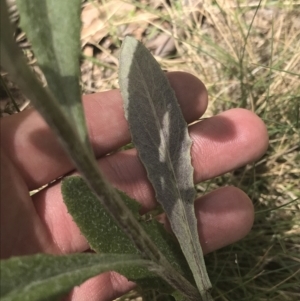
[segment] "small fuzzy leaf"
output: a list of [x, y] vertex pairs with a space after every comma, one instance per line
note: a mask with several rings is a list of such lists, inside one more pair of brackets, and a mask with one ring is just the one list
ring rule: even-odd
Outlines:
[[77, 130], [81, 140], [87, 144], [87, 134], [83, 110], [81, 102], [81, 92], [79, 83], [80, 77], [80, 69], [79, 65], [80, 53], [80, 31], [81, 25], [80, 18], [81, 0], [68, 1], [52, 0], [37, 1], [27, 0], [17, 0], [18, 8], [20, 12], [20, 24], [22, 28], [26, 33], [31, 45], [38, 63], [44, 74], [49, 88], [54, 96], [62, 106], [64, 112], [72, 121], [74, 126]]
[[133, 38], [126, 37], [121, 48], [119, 79], [121, 91], [124, 101], [125, 116], [128, 120], [133, 142], [138, 152], [139, 156], [147, 171], [147, 175], [155, 190], [157, 199], [164, 209], [170, 221], [171, 226], [193, 273], [198, 288], [203, 300], [211, 300], [207, 291], [211, 286], [206, 270], [197, 230], [197, 222], [194, 210], [194, 201], [196, 194], [193, 182], [193, 169], [191, 163], [190, 149], [192, 142], [188, 134], [187, 126], [173, 91], [166, 77], [158, 64], [147, 49], [139, 42]]
[[[64, 178], [62, 185], [62, 190], [63, 198], [69, 212], [81, 231], [88, 241], [92, 249], [99, 253], [128, 254], [135, 254], [139, 255], [139, 252], [111, 217], [105, 210], [86, 184], [81, 177], [75, 176]], [[140, 204], [123, 193], [119, 191], [120, 195], [127, 206], [132, 212], [136, 218], [140, 220], [141, 225], [154, 242], [158, 248], [166, 257], [171, 264], [183, 275], [193, 283], [193, 278], [183, 255], [178, 244], [171, 235], [166, 232], [162, 224], [153, 219], [149, 221], [142, 220], [138, 212], [140, 208]], [[165, 293], [170, 293], [174, 290], [160, 278], [143, 268], [139, 268], [137, 280], [134, 280], [144, 289], [156, 289]]]
[[85, 254], [76, 254], [59, 256], [40, 254], [29, 256], [15, 257], [1, 261], [1, 271], [0, 294], [1, 301], [24, 301], [55, 300], [59, 297], [67, 293], [75, 286], [79, 285], [90, 278], [104, 272], [113, 270], [120, 271], [128, 277], [133, 278], [135, 272], [133, 267], [142, 266], [155, 270], [156, 266], [149, 261], [143, 260], [136, 255], [122, 255], [102, 254], [104, 255], [84, 253]]

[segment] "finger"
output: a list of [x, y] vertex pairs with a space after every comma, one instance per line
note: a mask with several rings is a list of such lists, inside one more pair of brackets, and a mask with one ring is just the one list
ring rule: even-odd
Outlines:
[[[245, 193], [238, 189], [233, 187], [226, 187], [217, 190], [209, 194], [198, 199], [195, 204], [195, 209], [198, 220], [198, 226], [199, 236], [203, 251], [205, 254], [218, 249], [242, 238], [249, 232], [252, 226], [254, 217], [253, 205]], [[134, 288], [134, 284], [130, 282], [124, 277], [113, 272], [100, 275], [89, 280], [79, 287], [74, 289], [67, 300], [77, 301], [85, 298], [90, 301], [110, 301], [124, 294]]]
[[[2, 119], [1, 124], [2, 129], [1, 142], [11, 160], [20, 172], [28, 186], [31, 190], [39, 187], [71, 171], [73, 168], [71, 161], [67, 158], [58, 141], [41, 117], [35, 110], [29, 110], [24, 112]], [[114, 90], [85, 96], [83, 100], [89, 133], [93, 147], [97, 157], [101, 156], [114, 150], [130, 142], [130, 135], [126, 121], [124, 117], [122, 99], [119, 90]], [[167, 73], [169, 81], [175, 92], [187, 122], [191, 122], [197, 120], [204, 112], [207, 106], [207, 92], [203, 84], [195, 77], [189, 74], [181, 72]]]
[[[246, 194], [241, 190], [237, 188], [229, 186], [220, 188], [208, 194], [198, 198], [195, 202], [195, 211], [198, 222], [198, 228], [199, 238], [202, 248], [204, 254], [206, 254], [231, 244], [241, 239], [247, 235], [251, 229], [254, 219], [254, 210], [252, 202]], [[164, 223], [167, 229], [171, 230], [168, 221], [164, 218]]]
[[[241, 109], [232, 109], [216, 116], [193, 125], [188, 128], [193, 142], [191, 153], [194, 170], [194, 182], [197, 183], [220, 175], [252, 162], [261, 157], [265, 152], [268, 146], [268, 136], [265, 125], [256, 115], [249, 111]], [[135, 148], [109, 156], [99, 161], [100, 167], [108, 180], [119, 189], [125, 192], [132, 197], [140, 201], [145, 210], [151, 210], [156, 206], [154, 190], [147, 178], [146, 172], [138, 157]]]
[[[190, 127], [191, 136], [193, 136], [194, 143], [192, 149], [192, 161], [195, 169], [194, 178], [196, 183], [209, 177], [214, 177], [255, 160], [261, 156], [265, 151], [267, 146], [267, 135], [265, 127], [260, 119], [255, 115], [249, 111], [237, 109], [225, 112], [202, 123], [201, 122]], [[155, 196], [152, 188], [147, 178], [146, 173], [137, 156], [135, 150], [125, 151], [100, 159], [99, 163], [102, 170], [106, 177], [110, 180], [112, 184], [140, 202], [145, 210], [153, 209], [156, 205]], [[37, 210], [52, 234], [53, 239], [64, 252], [74, 252], [83, 251], [86, 247], [86, 243], [75, 224], [71, 220], [63, 203], [59, 183], [37, 194], [34, 198]], [[215, 136], [215, 130], [221, 131], [220, 138]], [[257, 132], [252, 131], [252, 128], [256, 128]]]
[[80, 301], [84, 300], [95, 301], [111, 301], [123, 295], [131, 290], [135, 288], [136, 285], [132, 282], [127, 280], [124, 276], [114, 272], [108, 272], [92, 278], [88, 280], [78, 287], [74, 288], [63, 301]]
[[[196, 211], [207, 215], [207, 217], [198, 215], [201, 222], [199, 228], [200, 240], [206, 252], [222, 247], [239, 239], [249, 230], [249, 222], [245, 223], [246, 218], [250, 213], [250, 220], [251, 222], [251, 208], [248, 197], [240, 192], [240, 194], [227, 188], [228, 190], [223, 190], [227, 193], [223, 198], [220, 194], [219, 189], [217, 194], [212, 193], [195, 201]], [[51, 193], [51, 199], [42, 193], [39, 199], [36, 199], [36, 208], [45, 226], [52, 238], [52, 242], [64, 253], [82, 252], [88, 249], [88, 244], [85, 238], [81, 235], [80, 231], [70, 215], [68, 214], [67, 209], [62, 201], [60, 193], [56, 188], [56, 198], [52, 198], [54, 195], [52, 190]], [[230, 220], [220, 209], [224, 209], [222, 206], [226, 207], [233, 218]], [[211, 219], [214, 211], [216, 220]], [[222, 232], [217, 232], [222, 228]]]
[[250, 111], [243, 109], [233, 109], [224, 112], [208, 120], [199, 123], [190, 133], [192, 139], [194, 144], [193, 149], [194, 154], [192, 158], [195, 169], [194, 179], [197, 183], [218, 176], [255, 161], [259, 159], [267, 150], [269, 142], [267, 128], [261, 119], [256, 115]]
[[44, 252], [55, 253], [58, 251], [52, 239], [36, 211], [29, 195], [26, 185], [9, 159], [2, 149], [0, 147], [0, 174], [1, 178], [0, 183], [0, 227], [1, 231], [0, 240], [0, 255], [1, 259], [8, 258], [12, 256], [18, 256], [26, 254], [33, 254], [43, 250]]

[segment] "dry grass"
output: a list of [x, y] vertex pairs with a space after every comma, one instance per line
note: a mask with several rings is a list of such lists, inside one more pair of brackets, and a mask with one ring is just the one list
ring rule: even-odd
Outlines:
[[[244, 190], [253, 200], [256, 210], [256, 218], [252, 233], [240, 242], [206, 256], [207, 266], [213, 285], [213, 293], [215, 300], [300, 300], [300, 111], [300, 1], [194, 1], [170, 1], [174, 5], [169, 5], [164, 1], [157, 0], [127, 1], [107, 0], [85, 2], [83, 12], [84, 28], [82, 34], [83, 59], [82, 64], [82, 85], [84, 93], [91, 93], [118, 87], [117, 75], [119, 46], [123, 37], [129, 33], [142, 40], [153, 52], [163, 68], [169, 71], [181, 70], [189, 72], [199, 77], [207, 85], [210, 101], [205, 117], [209, 117], [224, 110], [236, 107], [242, 107], [253, 111], [265, 121], [269, 131], [270, 145], [267, 154], [256, 163], [199, 185], [199, 190], [205, 192], [224, 185], [234, 185]], [[181, 5], [186, 2], [194, 5]]]

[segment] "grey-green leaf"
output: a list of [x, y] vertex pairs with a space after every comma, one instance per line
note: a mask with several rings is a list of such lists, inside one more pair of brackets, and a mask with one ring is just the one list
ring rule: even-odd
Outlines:
[[[81, 231], [88, 241], [92, 249], [99, 253], [128, 254], [140, 254], [133, 244], [103, 207], [81, 177], [75, 176], [64, 178], [62, 185], [62, 190], [63, 198], [69, 212]], [[118, 192], [127, 206], [132, 212], [136, 219], [140, 219], [140, 223], [159, 249], [166, 257], [169, 262], [187, 279], [193, 283], [193, 278], [183, 255], [178, 244], [171, 235], [166, 232], [162, 224], [158, 223], [155, 219], [148, 221], [143, 220], [139, 214], [140, 204], [123, 193]], [[137, 282], [144, 290], [149, 289], [155, 289], [164, 293], [172, 293], [174, 290], [164, 281], [146, 269], [141, 268], [138, 272], [139, 277], [135, 277]]]
[[17, 0], [18, 8], [20, 12], [20, 24], [22, 28], [26, 33], [31, 45], [38, 63], [44, 74], [51, 92], [62, 106], [65, 113], [73, 121], [73, 126], [77, 129], [80, 139], [88, 145], [88, 141], [83, 110], [81, 102], [81, 92], [79, 83], [80, 77], [80, 69], [79, 65], [80, 55], [80, 31], [81, 25], [80, 18], [81, 0], [66, 1], [54, 0], [35, 1], [29, 0]]
[[190, 148], [192, 143], [188, 133], [187, 126], [173, 91], [166, 77], [158, 64], [147, 49], [139, 42], [130, 37], [126, 37], [123, 43], [121, 51], [119, 79], [121, 91], [124, 101], [125, 116], [128, 120], [133, 142], [138, 151], [139, 156], [147, 171], [147, 175], [155, 190], [157, 199], [162, 205], [170, 221], [172, 229], [176, 236], [193, 273], [198, 288], [203, 300], [210, 300], [210, 295], [206, 292], [211, 286], [206, 270], [197, 230], [197, 222], [194, 211], [195, 191], [193, 181], [193, 169], [191, 163]]
[[192, 300], [198, 300], [198, 293], [195, 287], [192, 285], [172, 267], [165, 257], [156, 247], [152, 241], [127, 208], [123, 203], [120, 197], [109, 184], [105, 181], [91, 152], [83, 143], [80, 138], [74, 124], [62, 110], [59, 103], [52, 94], [49, 89], [44, 89], [39, 81], [27, 65], [23, 55], [13, 39], [13, 31], [8, 16], [6, 0], [0, 0], [1, 4], [0, 15], [1, 13], [0, 24], [1, 65], [7, 71], [25, 94], [33, 103], [36, 108], [59, 137], [64, 148], [73, 160], [77, 169], [81, 172], [100, 201], [110, 213], [130, 238], [137, 248], [143, 253], [144, 257], [152, 260], [163, 267], [158, 273], [163, 278], [171, 285], [183, 294]]
[[134, 267], [141, 266], [156, 270], [156, 266], [150, 261], [144, 260], [135, 255], [95, 254], [83, 253], [85, 254], [76, 254], [59, 256], [40, 254], [29, 256], [16, 257], [6, 260], [1, 260], [1, 271], [0, 294], [1, 301], [27, 301], [54, 300], [70, 291], [73, 287], [81, 284], [86, 280], [103, 272], [113, 270], [120, 271], [128, 277], [131, 277], [132, 271]]

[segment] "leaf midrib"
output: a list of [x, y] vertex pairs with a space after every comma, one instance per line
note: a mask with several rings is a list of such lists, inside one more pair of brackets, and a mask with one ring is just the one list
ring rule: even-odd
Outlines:
[[[166, 147], [167, 159], [167, 165], [171, 173], [174, 180], [177, 194], [178, 195], [180, 200], [181, 200], [180, 205], [183, 210], [182, 210], [185, 221], [185, 222], [188, 226], [190, 224], [187, 217], [186, 212], [186, 208], [183, 203], [182, 201], [182, 197], [180, 192], [178, 183], [172, 163], [170, 156], [169, 148]], [[156, 111], [154, 106], [153, 103], [152, 98], [147, 87], [147, 85], [142, 72], [139, 65], [136, 61], [136, 65], [140, 74], [145, 93], [147, 97], [148, 103], [149, 103], [154, 116], [155, 116], [155, 123], [159, 133], [161, 129], [162, 129], [162, 127], [157, 117]], [[194, 241], [193, 243], [193, 239], [191, 242], [193, 249], [194, 254], [198, 254], [197, 250], [196, 252]], [[188, 237], [193, 237], [189, 227], [187, 227], [187, 230], [190, 236]], [[165, 146], [166, 145], [167, 145], [165, 137], [163, 134]], [[170, 222], [173, 223], [172, 219], [170, 219]]]
[[[134, 259], [125, 261], [124, 259], [119, 262], [110, 263], [99, 263], [97, 264], [93, 263], [87, 264], [82, 267], [75, 268], [66, 272], [60, 273], [59, 274], [50, 276], [46, 278], [39, 280], [38, 279], [33, 281], [28, 284], [22, 284], [17, 287], [19, 288], [12, 291], [5, 295], [3, 300], [8, 299], [8, 298], [19, 294], [19, 292], [23, 292], [31, 290], [34, 290], [35, 287], [46, 285], [53, 281], [58, 281], [62, 278], [71, 276], [76, 273], [78, 274], [82, 273], [91, 272], [91, 268], [95, 269], [93, 270], [100, 270], [98, 273], [104, 272], [106, 270], [110, 270], [114, 265], [114, 267], [119, 265], [121, 267], [122, 263], [125, 267], [131, 265], [137, 266], [140, 265], [148, 265], [151, 263], [146, 260], [139, 259]], [[84, 276], [83, 274], [82, 278], [89, 278], [92, 276]], [[95, 271], [95, 273], [90, 273], [96, 275], [98, 272]]]

